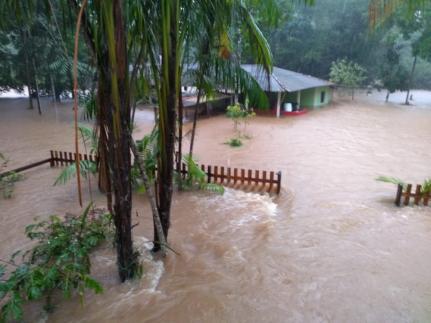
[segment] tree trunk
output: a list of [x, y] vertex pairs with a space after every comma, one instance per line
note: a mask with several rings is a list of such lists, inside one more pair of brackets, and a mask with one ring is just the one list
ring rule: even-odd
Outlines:
[[[177, 171], [180, 171], [182, 162], [182, 151], [183, 131], [183, 120], [184, 108], [182, 94], [181, 88], [178, 94], [178, 155], [177, 166], [176, 164]], [[178, 185], [180, 190], [182, 189], [181, 180]]]
[[55, 89], [54, 80], [51, 74], [50, 76], [51, 90], [52, 94], [51, 92], [52, 96], [52, 101], [54, 102], [56, 101], [56, 97], [57, 97]]
[[193, 119], [193, 123], [191, 137], [189, 153], [190, 158], [192, 158], [193, 154], [194, 144], [194, 140], [195, 138], [197, 121], [199, 106], [202, 93], [202, 91], [201, 86], [198, 91], [197, 101], [196, 102], [194, 114]]
[[113, 23], [114, 35], [109, 35], [109, 29], [105, 29], [106, 44], [107, 48], [98, 49], [98, 70], [99, 74], [98, 91], [98, 122], [100, 130], [99, 139], [100, 166], [103, 176], [99, 181], [104, 179], [108, 193], [108, 208], [110, 203], [109, 198], [111, 190], [113, 195], [113, 216], [116, 233], [117, 264], [121, 281], [133, 278], [137, 272], [138, 268], [137, 254], [133, 250], [131, 215], [132, 203], [131, 164], [131, 150], [129, 137], [131, 112], [129, 98], [128, 72], [125, 29], [123, 19], [122, 0], [112, 0], [112, 11], [103, 16], [105, 24]]
[[113, 145], [111, 146], [113, 159], [112, 171], [113, 177], [113, 188], [115, 200], [114, 205], [114, 221], [116, 226], [117, 246], [117, 254], [120, 277], [122, 281], [133, 278], [135, 276], [137, 268], [137, 260], [133, 250], [131, 218], [132, 197], [131, 172], [131, 150], [129, 136], [129, 132], [131, 128], [130, 119], [131, 112], [129, 99], [128, 69], [126, 32], [123, 17], [122, 0], [113, 0], [113, 16], [115, 35], [115, 44], [108, 45], [111, 52], [115, 50], [116, 62], [111, 61], [111, 89], [117, 86], [118, 92], [112, 91], [111, 96], [113, 105], [112, 116], [112, 126], [110, 135]]
[[39, 115], [43, 114], [42, 113], [41, 110], [40, 101], [39, 90], [37, 78], [36, 66], [34, 58], [33, 57], [32, 62], [34, 77], [34, 81], [36, 93], [36, 97], [38, 110]]
[[[34, 109], [32, 97], [32, 85], [31, 76], [29, 59], [27, 49], [24, 51], [25, 65], [25, 69], [26, 79], [29, 96], [29, 109]], [[24, 40], [24, 43], [27, 43], [27, 41], [30, 35], [30, 31], [24, 32], [26, 31], [22, 31], [22, 36]]]
[[25, 62], [26, 78], [28, 90], [29, 96], [29, 109], [34, 109], [32, 97], [32, 87], [31, 82], [30, 69], [29, 65], [28, 58], [27, 54], [25, 54]]
[[190, 146], [189, 155], [191, 159], [193, 156], [194, 142], [196, 131], [196, 127], [198, 112], [201, 96], [202, 96], [203, 78], [206, 72], [208, 65], [208, 56], [210, 52], [210, 44], [208, 40], [206, 40], [203, 46], [201, 55], [202, 53], [203, 60], [199, 66], [200, 70], [198, 82], [197, 87], [198, 85], [198, 93], [197, 100], [194, 113], [193, 121], [193, 125], [192, 129]]
[[413, 78], [413, 76], [415, 71], [417, 60], [417, 55], [415, 55], [411, 72], [409, 78], [407, 92], [405, 103], [407, 105], [409, 105], [409, 98], [411, 85]]
[[352, 100], [354, 100], [354, 89], [352, 86], [352, 92], [351, 97], [352, 95]]
[[390, 96], [390, 92], [388, 90], [387, 93], [386, 97], [385, 102], [388, 102], [389, 96]]
[[167, 245], [166, 240], [164, 233], [162, 224], [157, 206], [157, 202], [154, 188], [149, 179], [145, 171], [144, 163], [142, 161], [135, 143], [131, 135], [130, 136], [131, 148], [134, 156], [136, 165], [137, 165], [141, 175], [150, 203], [153, 215], [153, 220], [156, 232], [158, 237], [159, 237], [159, 241], [154, 241], [154, 244], [159, 243], [161, 251], [163, 256], [165, 256], [166, 252], [165, 250]]
[[[176, 125], [177, 97], [179, 81], [179, 63], [177, 55], [178, 33], [179, 7], [179, 0], [161, 0], [162, 30], [162, 42], [161, 46], [162, 50], [161, 78], [159, 96], [159, 138], [160, 152], [158, 162], [158, 208], [165, 237], [167, 240], [170, 224], [170, 216], [173, 186], [174, 155], [175, 145]], [[159, 251], [161, 246], [157, 243], [160, 239], [155, 228], [154, 233], [154, 239], [155, 243], [153, 251]]]

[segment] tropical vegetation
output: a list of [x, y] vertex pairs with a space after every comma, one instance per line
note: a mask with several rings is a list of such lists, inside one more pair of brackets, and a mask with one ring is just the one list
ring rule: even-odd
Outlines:
[[[69, 298], [76, 293], [83, 301], [84, 293], [86, 289], [99, 293], [103, 291], [102, 285], [91, 276], [91, 264], [90, 255], [95, 248], [112, 236], [111, 216], [107, 213], [101, 212], [95, 212], [90, 204], [80, 216], [69, 216], [64, 219], [54, 215], [45, 220], [29, 225], [25, 229], [26, 236], [33, 241], [33, 247], [27, 250], [20, 250], [15, 252], [9, 261], [0, 259], [0, 301], [1, 307], [0, 322], [12, 320], [22, 320], [23, 314], [23, 305], [27, 302], [41, 299], [45, 300], [44, 309], [49, 312], [53, 310], [52, 297], [55, 291], [60, 291], [65, 298]], [[17, 257], [22, 259], [17, 261]]]
[[[252, 106], [265, 106], [266, 97], [255, 81], [241, 69], [241, 63], [258, 63], [269, 74], [273, 64], [322, 77], [329, 77], [337, 83], [352, 89], [381, 80], [390, 91], [418, 86], [431, 87], [430, 43], [431, 35], [429, 1], [346, 0], [340, 5], [340, 0], [317, 1], [257, 0], [57, 0], [3, 0], [0, 4], [0, 12], [4, 13], [0, 33], [0, 90], [16, 89], [29, 91], [29, 108], [33, 108], [34, 96], [41, 114], [39, 93], [50, 93], [56, 100], [69, 95], [74, 98], [75, 144], [76, 154], [85, 148], [98, 154], [98, 163], [91, 165], [79, 160], [62, 175], [58, 183], [76, 176], [80, 206], [84, 205], [80, 180], [97, 169], [99, 189], [106, 193], [108, 210], [112, 217], [119, 275], [122, 282], [140, 274], [139, 258], [133, 244], [131, 215], [134, 183], [143, 186], [150, 201], [154, 225], [154, 251], [165, 255], [168, 244], [175, 170], [175, 155], [178, 150], [178, 163], [186, 162], [191, 172], [183, 183], [186, 187], [222, 190], [205, 184], [205, 174], [199, 170], [193, 157], [198, 109], [194, 113], [189, 153], [184, 155], [183, 138], [183, 106], [181, 89], [188, 72], [198, 92], [196, 106], [215, 91], [231, 92], [237, 98], [243, 93]], [[2, 283], [2, 297], [6, 297], [5, 317], [20, 318], [20, 304], [25, 300], [38, 298], [56, 288], [70, 293], [72, 287], [81, 291], [85, 286], [100, 292], [100, 286], [89, 277], [89, 253], [105, 238], [98, 228], [96, 237], [87, 221], [88, 209], [75, 220], [63, 222], [56, 218], [28, 230], [28, 236], [39, 242], [31, 257]], [[132, 136], [135, 113], [138, 102], [153, 102], [157, 104], [155, 129], [149, 136], [136, 143]], [[227, 110], [236, 127], [253, 114], [235, 104]], [[78, 125], [78, 100], [85, 105], [85, 118], [94, 122], [90, 140], [88, 131]], [[73, 258], [83, 263], [68, 275], [62, 276]], [[393, 75], [386, 73], [388, 67], [381, 62], [398, 66]], [[408, 70], [408, 84], [398, 84], [399, 80], [405, 78]], [[76, 235], [76, 228], [89, 232]], [[388, 34], [397, 35], [388, 43]], [[50, 249], [59, 244], [64, 250]], [[232, 146], [241, 143], [235, 137]], [[63, 237], [73, 237], [73, 243]], [[275, 54], [273, 60], [270, 44]]]

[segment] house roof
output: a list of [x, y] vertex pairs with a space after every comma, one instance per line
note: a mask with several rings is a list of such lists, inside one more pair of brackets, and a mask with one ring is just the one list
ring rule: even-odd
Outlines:
[[272, 73], [269, 77], [269, 85], [268, 82], [268, 76], [260, 65], [247, 65], [240, 65], [247, 72], [254, 77], [264, 91], [273, 92], [293, 92], [320, 87], [329, 86], [333, 85], [331, 82], [307, 75], [276, 67], [273, 67]]

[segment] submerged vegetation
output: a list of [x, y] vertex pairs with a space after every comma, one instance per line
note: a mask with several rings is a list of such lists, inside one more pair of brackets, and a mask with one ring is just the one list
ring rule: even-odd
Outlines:
[[[395, 177], [385, 176], [380, 176], [376, 178], [376, 181], [398, 185], [400, 185], [404, 188], [402, 189], [405, 190], [407, 185], [406, 182], [400, 179]], [[431, 178], [427, 179], [426, 178], [421, 186], [421, 193], [424, 194], [431, 193]]]
[[232, 147], [239, 147], [243, 145], [241, 138], [249, 139], [250, 137], [246, 134], [247, 127], [249, 120], [257, 114], [253, 110], [246, 107], [238, 103], [228, 106], [226, 110], [226, 116], [232, 120], [234, 125], [234, 129], [236, 137], [231, 139], [225, 143]]
[[[16, 182], [22, 180], [23, 176], [22, 175], [15, 172], [7, 172], [6, 174], [2, 175], [0, 175], [0, 191], [4, 199], [8, 199], [13, 197], [12, 196], [14, 191], [14, 186]], [[0, 171], [7, 166], [8, 160], [1, 152], [0, 155]]]
[[[0, 271], [0, 299], [2, 306], [0, 316], [0, 322], [11, 320], [21, 320], [23, 315], [22, 306], [29, 301], [45, 299], [44, 310], [49, 311], [53, 310], [52, 297], [56, 290], [60, 291], [64, 297], [69, 298], [77, 292], [82, 301], [86, 288], [100, 294], [103, 290], [102, 285], [90, 275], [91, 265], [90, 254], [98, 246], [112, 236], [112, 219], [109, 213], [92, 214], [92, 205], [89, 205], [80, 216], [68, 216], [64, 219], [57, 216], [51, 216], [48, 220], [29, 225], [25, 230], [27, 237], [34, 242], [35, 246], [28, 250], [22, 250], [15, 252], [10, 261], [1, 260]], [[15, 262], [19, 255], [22, 257], [22, 262]]]
[[14, 188], [15, 182], [19, 181], [24, 178], [23, 177], [22, 175], [14, 172], [11, 172], [6, 175], [0, 176], [0, 192], [2, 192], [2, 194], [3, 198], [8, 199], [12, 197], [14, 190]]
[[203, 190], [213, 192], [220, 194], [224, 194], [224, 186], [214, 183], [210, 183], [208, 182], [206, 173], [200, 168], [196, 162], [190, 155], [183, 156], [183, 161], [187, 167], [187, 173], [184, 177], [177, 173], [177, 181], [183, 189], [190, 190]]
[[236, 138], [232, 138], [225, 143], [231, 147], [235, 148], [236, 147], [241, 147], [243, 144], [241, 140], [242, 139]]

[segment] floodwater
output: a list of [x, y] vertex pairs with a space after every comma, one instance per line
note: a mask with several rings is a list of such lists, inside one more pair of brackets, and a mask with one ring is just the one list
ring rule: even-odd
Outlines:
[[[59, 300], [56, 311], [48, 316], [41, 314], [39, 306], [28, 306], [26, 321], [67, 322], [425, 322], [431, 321], [431, 209], [426, 207], [396, 208], [393, 204], [395, 186], [374, 181], [378, 175], [396, 176], [412, 183], [420, 183], [430, 175], [431, 145], [431, 105], [425, 102], [420, 108], [384, 104], [377, 94], [350, 102], [345, 96], [329, 107], [294, 118], [255, 117], [245, 130], [251, 139], [245, 139], [243, 147], [233, 149], [223, 143], [233, 136], [233, 124], [223, 116], [198, 121], [196, 152], [200, 162], [236, 167], [283, 171], [282, 195], [273, 197], [228, 189], [223, 196], [201, 193], [175, 193], [169, 242], [180, 255], [170, 254], [164, 261], [152, 260], [148, 250], [152, 229], [148, 204], [144, 196], [134, 196], [135, 245], [142, 251], [145, 273], [142, 280], [119, 284], [116, 276], [115, 257], [109, 248], [96, 252], [93, 266], [95, 275], [105, 286], [104, 295], [87, 295], [83, 308], [76, 297], [67, 301]], [[53, 106], [44, 101], [44, 116], [25, 109], [26, 100], [0, 100], [0, 151], [10, 158], [9, 169], [46, 157], [49, 149], [71, 150], [73, 142], [70, 105]], [[28, 245], [23, 233], [24, 226], [36, 216], [43, 218], [52, 213], [79, 212], [75, 182], [57, 187], [51, 186], [60, 170], [43, 166], [26, 173], [23, 181], [17, 183], [14, 198], [0, 201], [0, 258], [6, 258], [16, 250]], [[142, 111], [137, 114], [137, 137], [151, 129], [151, 112]], [[97, 204], [103, 204], [103, 196], [94, 191]]]

